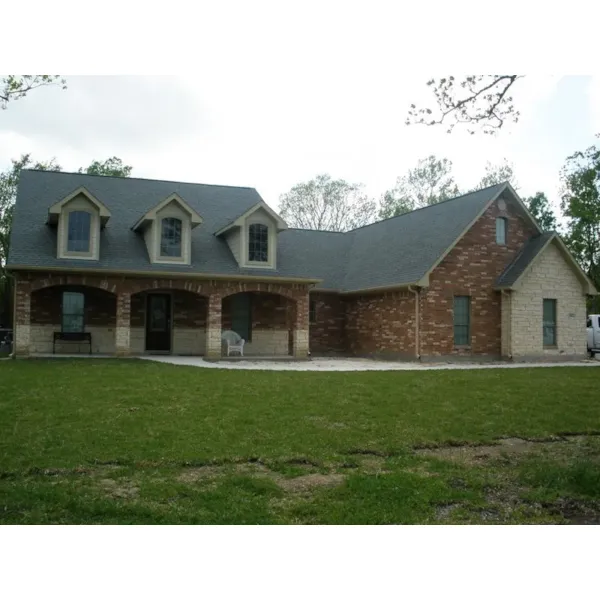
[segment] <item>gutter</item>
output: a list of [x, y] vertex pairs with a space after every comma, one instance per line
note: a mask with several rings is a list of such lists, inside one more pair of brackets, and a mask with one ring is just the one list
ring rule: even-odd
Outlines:
[[420, 288], [413, 289], [413, 286], [408, 286], [408, 291], [415, 295], [415, 355], [417, 360], [421, 360], [420, 345]]
[[89, 268], [82, 268], [78, 266], [66, 267], [49, 267], [18, 265], [11, 265], [7, 270], [11, 272], [19, 271], [56, 272], [61, 272], [71, 274], [88, 274], [102, 276], [136, 277], [159, 278], [210, 280], [222, 280], [272, 282], [277, 282], [311, 284], [322, 283], [323, 279], [284, 277], [270, 276], [265, 274], [261, 276], [232, 274], [232, 275], [189, 272], [190, 273], [167, 271], [142, 271]]

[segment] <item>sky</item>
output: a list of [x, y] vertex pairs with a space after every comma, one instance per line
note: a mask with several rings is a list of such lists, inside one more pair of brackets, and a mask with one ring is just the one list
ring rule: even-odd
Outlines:
[[[329, 45], [326, 53], [295, 53], [290, 45], [284, 61], [256, 50], [235, 63], [229, 55], [199, 66], [194, 74], [166, 76], [66, 76], [68, 90], [52, 87], [37, 89], [0, 112], [0, 169], [5, 169], [12, 159], [29, 152], [36, 161], [55, 158], [64, 170], [74, 171], [94, 160], [117, 156], [133, 167], [133, 177], [255, 187], [269, 204], [277, 209], [279, 196], [296, 184], [323, 173], [355, 183], [363, 183], [368, 194], [375, 198], [394, 185], [396, 179], [429, 154], [450, 159], [458, 185], [465, 190], [479, 182], [487, 162], [500, 163], [504, 158], [513, 164], [522, 197], [543, 190], [555, 205], [559, 203], [560, 171], [568, 155], [596, 143], [595, 133], [600, 132], [600, 77], [587, 76], [527, 75], [515, 84], [512, 96], [522, 116], [517, 124], [509, 123], [495, 136], [470, 134], [458, 127], [449, 135], [444, 127], [405, 126], [408, 105], [432, 99], [425, 82], [433, 75], [429, 72], [401, 74], [391, 58], [388, 62], [362, 48], [361, 53], [337, 52], [335, 43]], [[279, 44], [294, 43], [282, 38]]]

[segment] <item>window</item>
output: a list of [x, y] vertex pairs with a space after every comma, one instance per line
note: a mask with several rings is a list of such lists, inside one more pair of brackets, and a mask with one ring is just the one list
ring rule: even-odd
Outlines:
[[315, 300], [310, 300], [309, 303], [309, 322], [312, 323], [316, 323], [317, 319], [317, 304]]
[[84, 211], [73, 211], [69, 213], [68, 224], [68, 229], [67, 252], [90, 252], [91, 219], [91, 213]]
[[239, 293], [231, 297], [231, 329], [243, 338], [246, 342], [250, 342], [252, 338], [252, 318], [251, 295], [248, 293]]
[[470, 345], [470, 296], [454, 296], [454, 344], [457, 346], [465, 346]]
[[496, 220], [496, 243], [499, 245], [506, 245], [507, 229], [507, 219], [499, 216]]
[[182, 253], [182, 220], [175, 218], [164, 218], [161, 222], [161, 236], [160, 255], [168, 257], [181, 257]]
[[64, 292], [62, 298], [62, 331], [70, 333], [80, 333], [84, 331], [84, 294], [75, 292]]
[[268, 262], [268, 226], [261, 224], [251, 224], [249, 227], [249, 245], [248, 262]]
[[556, 336], [556, 299], [543, 299], [543, 345], [546, 347], [551, 347], [556, 346], [557, 337]]
[[591, 328], [592, 326], [592, 320], [593, 319], [589, 318], [587, 320], [586, 326], [587, 328]]

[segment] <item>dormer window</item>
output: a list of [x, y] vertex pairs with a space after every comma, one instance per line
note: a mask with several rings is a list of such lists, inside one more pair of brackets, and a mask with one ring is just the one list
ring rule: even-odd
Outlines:
[[269, 262], [269, 235], [268, 226], [254, 223], [249, 226], [249, 235], [248, 258], [249, 262]]
[[51, 206], [48, 213], [48, 224], [57, 227], [57, 259], [99, 260], [100, 255], [100, 230], [106, 226], [111, 214], [107, 207], [84, 187], [80, 187]]
[[190, 265], [192, 249], [192, 230], [202, 223], [202, 218], [187, 202], [175, 192], [154, 206], [137, 221], [131, 229], [143, 235], [150, 262], [156, 264], [177, 264]]
[[182, 220], [177, 218], [163, 218], [161, 222], [161, 232], [160, 255], [163, 257], [176, 257], [178, 258], [182, 256]]
[[90, 251], [91, 231], [92, 215], [90, 212], [77, 210], [68, 213], [68, 229], [67, 252], [80, 252], [87, 253]]

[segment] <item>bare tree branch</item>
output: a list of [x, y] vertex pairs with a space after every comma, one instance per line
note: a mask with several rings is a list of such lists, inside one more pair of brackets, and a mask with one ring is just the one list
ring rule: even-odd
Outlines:
[[61, 79], [59, 75], [9, 75], [0, 80], [0, 107], [5, 110], [9, 101], [19, 99], [25, 97], [27, 93], [40, 87], [51, 85], [57, 85], [62, 87], [62, 89], [66, 89], [66, 79]]
[[[521, 76], [517, 75], [471, 75], [459, 82], [452, 76], [427, 81], [427, 85], [432, 87], [437, 104], [437, 109], [419, 108], [414, 104], [410, 105], [406, 125], [416, 124], [435, 125], [444, 124], [446, 117], [453, 117], [453, 121], [448, 126], [448, 133], [452, 132], [456, 124], [478, 125], [486, 134], [494, 134], [503, 126], [506, 120], [511, 119], [517, 123], [520, 113], [515, 110], [512, 96], [507, 96], [508, 91]], [[476, 127], [469, 127], [468, 131], [472, 134], [476, 132]]]

